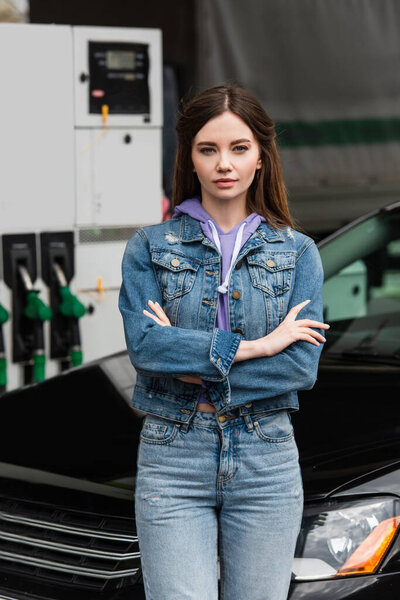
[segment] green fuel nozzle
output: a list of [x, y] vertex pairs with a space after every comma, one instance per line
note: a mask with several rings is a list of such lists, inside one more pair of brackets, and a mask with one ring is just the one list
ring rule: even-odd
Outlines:
[[9, 317], [9, 314], [7, 310], [0, 304], [0, 325], [1, 325], [7, 322]]
[[0, 357], [0, 388], [5, 387], [6, 387], [7, 383], [7, 362], [5, 357], [3, 356], [4, 357]]
[[26, 299], [26, 305], [24, 311], [24, 315], [28, 318], [34, 320], [38, 320], [43, 322], [52, 319], [52, 312], [51, 308], [44, 303], [38, 296], [39, 292], [38, 290], [31, 290], [27, 292]]
[[44, 354], [40, 353], [36, 353], [33, 357], [33, 381], [38, 382], [45, 380], [45, 372], [46, 358]]
[[5, 389], [7, 384], [7, 361], [5, 356], [4, 347], [3, 331], [1, 326], [6, 323], [9, 318], [9, 314], [7, 310], [0, 304], [0, 389]]
[[62, 314], [67, 317], [73, 317], [78, 319], [82, 317], [86, 314], [86, 308], [79, 300], [75, 295], [71, 293], [68, 284], [59, 288], [60, 293], [62, 300], [59, 306], [59, 309]]
[[81, 365], [83, 361], [83, 355], [82, 350], [78, 349], [72, 349], [70, 354], [71, 364], [72, 367], [76, 367]]

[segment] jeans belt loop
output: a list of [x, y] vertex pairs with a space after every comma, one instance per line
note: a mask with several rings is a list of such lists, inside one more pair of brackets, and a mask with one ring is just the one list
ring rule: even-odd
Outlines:
[[180, 429], [183, 433], [187, 433], [190, 423], [181, 423], [180, 425]]
[[254, 429], [254, 427], [252, 419], [250, 415], [247, 414], [242, 416], [245, 422], [247, 429], [248, 432], [252, 432]]

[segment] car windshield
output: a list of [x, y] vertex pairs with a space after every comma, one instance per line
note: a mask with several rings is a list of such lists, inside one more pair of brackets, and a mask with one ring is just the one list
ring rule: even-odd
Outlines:
[[325, 278], [323, 293], [324, 319], [331, 327], [326, 336], [327, 340], [324, 350], [324, 355], [337, 355], [381, 361], [400, 362], [400, 208], [387, 210], [358, 223], [332, 238], [322, 242], [319, 247], [324, 268]]

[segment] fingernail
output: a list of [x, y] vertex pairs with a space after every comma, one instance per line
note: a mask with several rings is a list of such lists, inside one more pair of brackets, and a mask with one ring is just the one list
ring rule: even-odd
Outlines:
[[155, 305], [160, 306], [160, 305], [156, 300]]
[[150, 304], [154, 304], [152, 300], [148, 300], [149, 305]]

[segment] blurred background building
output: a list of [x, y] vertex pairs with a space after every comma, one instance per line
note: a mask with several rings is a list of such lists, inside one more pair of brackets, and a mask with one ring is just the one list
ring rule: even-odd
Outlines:
[[[72, 0], [65, 2], [50, 0], [31, 0], [29, 4], [29, 20], [34, 23], [161, 28], [163, 33], [164, 97], [163, 179], [166, 196], [171, 196], [171, 174], [174, 152], [174, 119], [178, 98], [192, 94], [207, 86], [235, 80], [248, 87], [258, 96], [277, 125], [285, 178], [292, 210], [299, 223], [311, 234], [319, 238], [368, 210], [397, 199], [400, 186], [400, 84], [398, 73], [400, 54], [400, 4], [394, 0], [279, 0], [156, 0], [146, 3], [121, 0]], [[1, 0], [11, 6], [11, 0]]]

